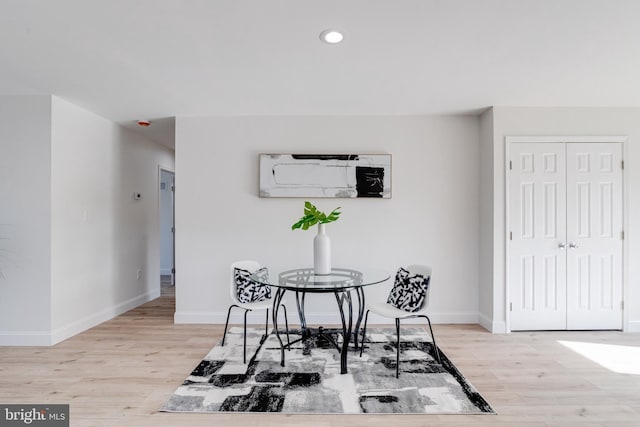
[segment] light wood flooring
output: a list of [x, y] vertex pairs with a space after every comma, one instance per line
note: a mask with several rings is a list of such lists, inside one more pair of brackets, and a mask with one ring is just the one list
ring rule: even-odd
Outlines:
[[360, 415], [182, 414], [157, 412], [159, 408], [222, 335], [223, 325], [173, 325], [174, 299], [172, 289], [163, 287], [162, 297], [50, 348], [20, 347], [0, 347], [0, 403], [69, 403], [71, 410], [71, 425], [86, 426], [337, 426], [501, 426], [640, 426], [640, 375], [613, 372], [564, 346], [559, 341], [591, 343], [636, 351], [640, 348], [640, 334], [625, 334], [617, 332], [543, 332], [494, 335], [475, 325], [434, 325], [435, 333], [440, 347], [497, 411], [499, 415], [425, 415]]

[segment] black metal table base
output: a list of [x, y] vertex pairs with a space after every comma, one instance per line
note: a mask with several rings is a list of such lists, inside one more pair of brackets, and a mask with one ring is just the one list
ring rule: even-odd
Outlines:
[[[342, 330], [332, 329], [324, 329], [321, 325], [318, 329], [317, 336], [322, 338], [333, 345], [340, 353], [341, 358], [340, 369], [340, 374], [345, 374], [348, 372], [347, 365], [347, 358], [349, 349], [349, 345], [353, 336], [354, 349], [358, 351], [358, 334], [364, 313], [365, 309], [365, 299], [364, 292], [361, 287], [355, 287], [351, 289], [345, 289], [334, 292], [340, 315], [342, 326]], [[313, 335], [311, 330], [307, 325], [304, 308], [305, 302], [306, 292], [296, 291], [296, 300], [298, 312], [301, 324], [301, 331], [302, 337], [286, 344], [283, 342], [278, 329], [278, 310], [272, 310], [272, 314], [274, 329], [281, 348], [281, 366], [285, 367], [285, 350], [290, 350], [292, 345], [302, 341], [304, 343]], [[353, 329], [353, 303], [351, 294], [351, 290], [355, 290], [357, 296], [358, 304], [357, 319], [355, 323], [355, 332]], [[273, 306], [278, 307], [286, 291], [286, 288], [278, 288], [273, 301]], [[341, 345], [333, 339], [330, 332], [341, 332], [342, 336], [342, 341]], [[309, 354], [309, 347], [304, 345], [303, 354]]]

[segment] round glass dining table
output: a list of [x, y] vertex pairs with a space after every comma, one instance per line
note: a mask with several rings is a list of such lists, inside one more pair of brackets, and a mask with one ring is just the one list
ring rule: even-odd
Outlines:
[[[336, 299], [342, 325], [342, 345], [338, 344], [328, 332], [329, 330], [319, 326], [317, 335], [327, 340], [341, 353], [341, 374], [347, 374], [347, 358], [349, 346], [352, 336], [356, 351], [358, 347], [358, 334], [365, 310], [365, 300], [364, 287], [384, 282], [390, 278], [389, 273], [383, 270], [372, 268], [333, 268], [329, 274], [321, 275], [315, 273], [313, 267], [289, 269], [277, 272], [270, 271], [271, 279], [267, 281], [263, 278], [252, 275], [252, 279], [276, 288], [273, 300], [272, 318], [275, 332], [281, 347], [281, 366], [285, 366], [285, 349], [290, 349], [292, 345], [310, 338], [313, 331], [307, 325], [305, 314], [305, 301], [307, 293], [333, 293]], [[295, 292], [297, 308], [301, 324], [302, 338], [284, 344], [280, 336], [278, 328], [278, 308], [286, 291]], [[358, 304], [355, 331], [353, 329], [353, 308], [352, 291], [356, 293]]]

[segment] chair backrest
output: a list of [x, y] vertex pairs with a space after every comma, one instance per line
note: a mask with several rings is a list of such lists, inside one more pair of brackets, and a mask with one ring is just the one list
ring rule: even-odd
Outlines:
[[[408, 312], [419, 312], [427, 309], [429, 302], [432, 269], [428, 266], [413, 264], [398, 270], [399, 275], [401, 270], [405, 270], [408, 278], [417, 275], [423, 276], [427, 280], [428, 285], [424, 294], [424, 299], [422, 299], [422, 292], [416, 293], [418, 289], [416, 289], [414, 284], [403, 282], [395, 282], [387, 300], [388, 303], [398, 308]], [[422, 304], [418, 307], [415, 306], [422, 300]], [[421, 285], [419, 290], [422, 290]]]
[[424, 304], [420, 310], [424, 310], [428, 308], [429, 302], [431, 286], [432, 282], [431, 277], [432, 273], [432, 269], [430, 266], [416, 264], [412, 265], [406, 266], [406, 270], [412, 275], [417, 274], [422, 274], [425, 278], [429, 277], [429, 286], [427, 287]]
[[239, 303], [237, 296], [236, 284], [235, 280], [234, 273], [235, 268], [243, 269], [251, 272], [255, 272], [256, 270], [260, 269], [261, 265], [257, 261], [251, 260], [240, 260], [232, 263], [230, 269], [230, 293], [232, 301], [237, 304]]

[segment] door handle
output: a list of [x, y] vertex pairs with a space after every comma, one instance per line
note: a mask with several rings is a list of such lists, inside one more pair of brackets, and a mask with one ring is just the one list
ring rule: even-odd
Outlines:
[[558, 248], [563, 249], [567, 248], [566, 247], [566, 244], [564, 243], [559, 243]]
[[576, 249], [580, 247], [578, 245], [574, 243], [570, 243], [569, 246], [570, 249]]

